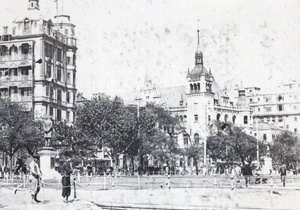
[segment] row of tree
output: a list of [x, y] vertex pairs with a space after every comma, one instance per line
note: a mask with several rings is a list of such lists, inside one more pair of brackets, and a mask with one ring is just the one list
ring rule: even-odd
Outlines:
[[[62, 154], [66, 151], [71, 152], [73, 156], [82, 157], [93, 157], [101, 149], [105, 149], [114, 162], [120, 154], [126, 155], [133, 163], [137, 158], [142, 165], [144, 155], [152, 155], [157, 161], [169, 163], [175, 167], [175, 161], [180, 155], [192, 158], [198, 174], [198, 164], [203, 158], [204, 145], [200, 139], [191, 138], [176, 118], [171, 116], [169, 112], [162, 106], [150, 102], [143, 107], [124, 104], [118, 96], [112, 99], [104, 94], [98, 95], [78, 106], [76, 110], [76, 120], [71, 126], [65, 122], [55, 122], [52, 140], [52, 146], [57, 148]], [[244, 165], [256, 159], [257, 145], [260, 155], [267, 155], [269, 149], [272, 158], [275, 165], [285, 164], [291, 169], [296, 169], [300, 157], [299, 150], [300, 146], [299, 139], [287, 131], [278, 136], [270, 146], [258, 141], [253, 136], [249, 135], [240, 128], [228, 123], [216, 121], [209, 126], [207, 141], [207, 152], [210, 158], [216, 161], [221, 160], [228, 163], [238, 161]], [[33, 156], [44, 144], [42, 124], [40, 120], [34, 119], [34, 114], [21, 104], [12, 102], [6, 99], [0, 99], [0, 149], [11, 158], [20, 150]], [[179, 147], [177, 140], [179, 133], [188, 138], [188, 143], [183, 147]]]

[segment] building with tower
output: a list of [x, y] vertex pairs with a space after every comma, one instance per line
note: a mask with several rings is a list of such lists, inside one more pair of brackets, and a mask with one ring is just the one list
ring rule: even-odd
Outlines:
[[[158, 88], [146, 75], [144, 85], [140, 91], [133, 94], [123, 95], [124, 101], [129, 103], [133, 102], [142, 106], [149, 102], [154, 102], [162, 104], [170, 111], [173, 116], [179, 119], [181, 126], [184, 130], [183, 132], [174, 130], [177, 141], [180, 147], [186, 147], [191, 142], [198, 142], [204, 146], [204, 160], [199, 164], [209, 164], [209, 160], [206, 156], [206, 140], [208, 128], [213, 120], [217, 120], [226, 122], [230, 122], [238, 126], [243, 127], [250, 132], [253, 127], [253, 123], [252, 112], [249, 105], [246, 100], [245, 89], [241, 85], [237, 90], [238, 95], [236, 99], [226, 87], [220, 88], [215, 79], [211, 70], [207, 70], [204, 64], [204, 56], [200, 46], [199, 29], [198, 32], [198, 41], [195, 56], [195, 65], [192, 70], [188, 70], [186, 78], [186, 85], [182, 86], [165, 88]], [[181, 157], [176, 164], [178, 166], [192, 167], [194, 163], [192, 159], [188, 157]], [[131, 97], [135, 95], [135, 100]]]
[[0, 36], [0, 97], [10, 97], [12, 101], [26, 104], [28, 110], [33, 110], [37, 118], [44, 115], [52, 116], [53, 120], [60, 121], [65, 120], [71, 123], [74, 119], [76, 87], [76, 48], [75, 26], [71, 21], [69, 15], [65, 14], [62, 10], [58, 10], [57, 15], [52, 19], [40, 11], [39, 0], [28, 0], [28, 6], [25, 15], [16, 18], [10, 26], [3, 26], [3, 30]]

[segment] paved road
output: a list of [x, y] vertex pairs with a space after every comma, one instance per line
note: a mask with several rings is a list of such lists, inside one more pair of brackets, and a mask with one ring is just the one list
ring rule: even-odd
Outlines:
[[[14, 195], [13, 190], [16, 184], [5, 185], [1, 188], [0, 197], [1, 209], [39, 209], [37, 210], [46, 209], [143, 209], [299, 209], [300, 203], [300, 192], [298, 183], [290, 184], [285, 188], [277, 186], [272, 188], [268, 185], [253, 185], [249, 188], [239, 188], [233, 191], [226, 187], [216, 187], [174, 188], [160, 187], [160, 182], [156, 183], [159, 186], [144, 188], [141, 190], [133, 189], [129, 186], [136, 183], [136, 179], [130, 178], [118, 180], [118, 183], [128, 180], [126, 189], [116, 185], [115, 190], [110, 189], [103, 190], [102, 178], [95, 178], [92, 183], [81, 182], [77, 187], [77, 199], [71, 203], [66, 204], [62, 202], [60, 183], [47, 183], [39, 195], [39, 199], [44, 199], [44, 204], [31, 204], [29, 189], [21, 189]], [[145, 181], [149, 178], [139, 180], [144, 183], [142, 186], [147, 186]], [[111, 186], [109, 180], [106, 186]], [[197, 181], [190, 178], [193, 182]], [[73, 197], [73, 188], [71, 197]]]

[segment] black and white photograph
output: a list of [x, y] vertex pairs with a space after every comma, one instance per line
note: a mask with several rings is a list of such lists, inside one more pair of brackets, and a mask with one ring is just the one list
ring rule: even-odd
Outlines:
[[86, 210], [201, 210], [223, 209], [300, 210], [300, 0], [92, 0], [0, 0], [0, 209], [7, 210], [81, 209]]

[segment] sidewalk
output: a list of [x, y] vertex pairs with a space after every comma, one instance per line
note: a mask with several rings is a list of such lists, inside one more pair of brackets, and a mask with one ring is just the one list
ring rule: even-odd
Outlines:
[[[77, 199], [71, 203], [63, 203], [60, 189], [47, 188], [43, 188], [38, 197], [41, 201], [44, 196], [44, 203], [35, 204], [31, 204], [31, 199], [29, 191], [25, 189], [13, 194], [13, 190], [2, 187], [0, 201], [3, 207], [1, 209], [8, 209], [12, 210], [21, 209], [35, 210], [48, 209], [61, 209], [65, 210], [72, 209], [128, 209], [184, 209], [299, 209], [300, 203], [300, 191], [292, 188], [275, 188], [271, 190], [269, 188], [265, 189], [261, 188], [239, 189], [233, 190], [221, 188], [202, 188], [174, 189], [136, 190], [101, 190], [91, 189], [89, 190], [81, 188], [77, 188]], [[73, 198], [73, 188], [72, 193], [70, 198]]]

